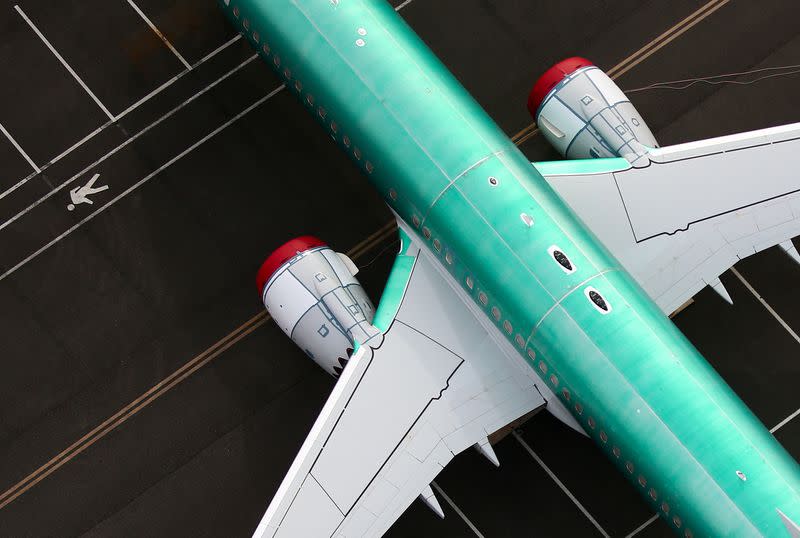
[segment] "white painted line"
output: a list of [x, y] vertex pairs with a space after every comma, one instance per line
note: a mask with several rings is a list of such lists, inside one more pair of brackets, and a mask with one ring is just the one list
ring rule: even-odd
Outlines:
[[799, 409], [793, 413], [786, 418], [770, 429], [770, 434], [775, 432], [784, 426], [799, 415], [800, 415], [800, 409]]
[[[0, 194], [0, 199], [5, 197], [32, 179], [38, 173], [57, 162], [85, 143], [114, 122], [110, 120], [93, 131], [52, 159], [35, 172], [24, 178], [8, 189]], [[160, 86], [133, 104], [116, 116], [116, 120], [120, 120], [128, 114], [170, 86], [190, 71], [182, 71]], [[205, 56], [193, 65], [191, 69], [195, 69], [221, 52], [242, 38], [239, 33], [236, 36]], [[199, 93], [205, 91], [208, 87], [201, 89]]]
[[395, 11], [399, 11], [401, 10], [415, 0], [405, 0], [395, 8]]
[[651, 524], [657, 520], [660, 514], [654, 514], [653, 516], [631, 532], [624, 537], [626, 538], [630, 538], [636, 535], [646, 528]]
[[0, 126], [0, 130], [17, 150], [38, 174], [41, 170], [30, 157], [22, 148], [13, 137], [6, 129], [1, 123]]
[[543, 461], [524, 440], [516, 430], [512, 430], [512, 434], [521, 445], [531, 456], [545, 471], [550, 477], [571, 500], [595, 527], [605, 538], [610, 538], [610, 536], [587, 510]]
[[480, 538], [485, 538], [484, 536], [464, 513], [452, 500], [441, 488], [434, 480], [431, 485], [445, 500], [450, 506], [461, 518], [474, 533], [474, 534]]
[[[98, 159], [30, 205], [25, 209], [16, 214], [15, 216], [0, 224], [0, 230], [5, 228], [26, 214], [76, 180], [88, 171], [100, 164], [163, 122], [171, 117], [197, 99], [231, 76], [258, 57], [259, 55], [255, 54], [193, 96], [183, 102], [150, 124]], [[281, 85], [278, 89], [278, 92], [285, 87]], [[7, 194], [5, 192], [0, 199]]]
[[102, 103], [77, 74], [60, 54], [40, 31], [27, 15], [23, 11], [17, 4], [13, 7], [21, 16], [68, 71], [83, 88], [87, 93], [103, 111], [111, 121], [114, 121], [114, 117], [111, 113]]
[[5, 272], [0, 277], [0, 282], [28, 263], [36, 258], [44, 252], [117, 202], [188, 154], [201, 145], [238, 120], [281, 91], [286, 87], [282, 85], [267, 94], [221, 125], [144, 177], [89, 215], [78, 222]]
[[800, 342], [800, 337], [760, 295], [753, 287], [738, 271], [735, 267], [731, 267], [731, 271], [759, 301], [767, 310], [784, 328], [799, 344]]
[[154, 24], [141, 10], [132, 0], [128, 0], [129, 4], [148, 25], [151, 29], [173, 53], [181, 62], [187, 70], [191, 70], [193, 68], [175, 48], [167, 38]]

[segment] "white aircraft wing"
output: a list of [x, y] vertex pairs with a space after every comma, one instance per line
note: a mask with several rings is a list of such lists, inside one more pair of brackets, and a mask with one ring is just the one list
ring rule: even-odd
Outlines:
[[533, 163], [553, 187], [668, 315], [707, 285], [712, 285], [726, 300], [730, 299], [717, 277], [740, 259], [779, 244], [799, 263], [800, 259], [790, 239], [800, 233], [800, 123], [651, 150], [651, 163], [645, 167], [633, 168], [624, 158]]
[[456, 454], [478, 443], [490, 460], [495, 458], [486, 436], [549, 401], [553, 412], [563, 420], [572, 419], [525, 362], [487, 320], [483, 322], [464, 292], [432, 258], [433, 254], [410, 240], [401, 227], [401, 248], [373, 323], [381, 332], [358, 346], [255, 532], [255, 537], [326, 537], [381, 536], [420, 493], [435, 510], [442, 512], [428, 485]]

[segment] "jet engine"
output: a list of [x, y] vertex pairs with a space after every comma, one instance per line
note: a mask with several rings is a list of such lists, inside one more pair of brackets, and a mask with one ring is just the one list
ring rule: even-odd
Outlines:
[[302, 236], [289, 241], [274, 251], [263, 263], [257, 274], [257, 285], [266, 309], [282, 330], [311, 358], [324, 369], [336, 377], [341, 374], [349, 359], [356, 341], [363, 342], [380, 331], [371, 324], [374, 314], [374, 308], [361, 285], [354, 277], [359, 270], [345, 254], [337, 253], [316, 237]]
[[647, 148], [659, 147], [654, 136], [634, 106], [607, 74], [584, 58], [572, 57], [559, 62], [550, 68], [538, 79], [529, 95], [527, 106], [540, 131], [552, 146], [566, 158], [577, 159], [612, 157], [624, 157], [635, 166], [648, 165]]

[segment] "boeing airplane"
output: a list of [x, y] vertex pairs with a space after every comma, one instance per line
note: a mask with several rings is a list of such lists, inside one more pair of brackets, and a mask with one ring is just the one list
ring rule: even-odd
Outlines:
[[397, 218], [401, 247], [376, 310], [355, 278], [356, 265], [312, 236], [293, 239], [272, 254], [258, 272], [258, 287], [266, 307], [280, 327], [315, 361], [339, 379], [255, 533], [257, 537], [381, 536], [417, 497], [442, 513], [429, 484], [457, 453], [473, 446], [497, 464], [487, 436], [512, 421], [542, 407], [590, 438], [680, 537], [800, 537], [800, 472], [798, 465], [666, 316], [707, 285], [729, 300], [718, 276], [738, 260], [775, 244], [800, 261], [790, 239], [800, 233], [800, 123], [661, 148], [629, 100], [602, 71], [583, 58], [570, 58], [549, 69], [534, 86], [528, 104], [543, 135], [568, 159], [532, 165], [388, 4], [378, 0], [219, 0], [222, 10], [380, 193]]

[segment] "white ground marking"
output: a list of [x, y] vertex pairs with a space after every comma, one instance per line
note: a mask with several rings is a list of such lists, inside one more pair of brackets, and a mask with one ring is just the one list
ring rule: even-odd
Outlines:
[[517, 431], [512, 430], [512, 434], [521, 445], [531, 456], [545, 471], [550, 477], [559, 487], [572, 501], [586, 517], [605, 538], [610, 538], [610, 536], [587, 510], [553, 472], [524, 440]]
[[0, 130], [17, 150], [25, 159], [32, 167], [38, 174], [41, 170], [29, 156], [16, 141], [13, 137], [5, 128], [1, 123], [0, 126]]
[[798, 409], [776, 425], [770, 429], [770, 434], [775, 432], [784, 426], [799, 415], [800, 415], [800, 409]]
[[160, 173], [226, 128], [284, 89], [285, 85], [281, 85], [267, 94], [221, 125], [144, 177], [102, 206], [96, 211], [81, 220], [5, 272], [0, 275], [0, 281], [6, 278], [63, 239], [117, 202]]
[[181, 62], [187, 70], [191, 70], [193, 68], [175, 48], [167, 38], [154, 24], [141, 10], [132, 0], [128, 0], [129, 4], [149, 26], [153, 31]]
[[659, 516], [658, 514], [654, 514], [653, 516], [631, 532], [624, 537], [627, 538], [631, 538], [639, 533], [646, 528], [651, 524], [657, 520]]
[[[15, 215], [15, 216], [0, 224], [0, 230], [5, 228], [66, 187], [91, 169], [103, 162], [151, 130], [155, 127], [175, 114], [195, 100], [212, 89], [258, 57], [259, 55], [255, 54], [200, 91], [153, 122], [98, 159], [30, 205], [25, 209]], [[279, 89], [283, 89], [283, 84]]]
[[760, 295], [753, 287], [738, 271], [735, 267], [731, 267], [731, 271], [759, 301], [765, 308], [784, 328], [799, 344], [800, 342], [800, 337]]
[[[0, 194], [0, 199], [5, 197], [29, 181], [43, 170], [54, 164], [81, 146], [100, 132], [115, 122], [109, 121], [99, 127], [87, 135], [57, 156], [52, 159], [35, 172], [24, 178], [8, 189]], [[133, 104], [116, 116], [116, 121], [121, 119], [134, 110], [170, 86], [190, 71], [182, 71], [160, 86]], [[221, 52], [242, 38], [238, 33], [236, 36], [220, 46], [205, 56], [193, 65], [191, 69], [195, 69]], [[199, 93], [204, 92], [208, 87], [201, 89]]]
[[452, 500], [441, 488], [434, 480], [431, 485], [444, 499], [450, 506], [461, 518], [474, 533], [480, 538], [485, 538], [484, 536], [469, 519]]
[[395, 8], [395, 11], [399, 11], [401, 10], [415, 0], [405, 0]]
[[17, 4], [14, 8], [49, 49], [95, 102], [108, 117], [113, 122], [115, 118], [111, 113], [71, 67], [49, 41], [40, 31], [27, 15], [23, 11]]

